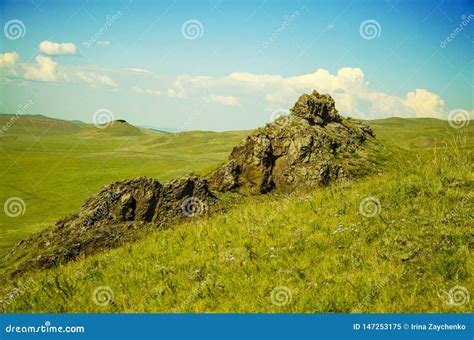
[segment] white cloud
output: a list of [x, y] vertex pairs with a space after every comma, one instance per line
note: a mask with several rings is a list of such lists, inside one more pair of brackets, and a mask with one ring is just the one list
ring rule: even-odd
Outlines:
[[51, 58], [39, 55], [35, 59], [38, 65], [25, 64], [23, 65], [24, 71], [23, 76], [25, 79], [32, 80], [48, 82], [53, 82], [66, 79], [66, 75], [62, 73], [58, 72], [58, 63], [52, 60]]
[[14, 51], [12, 52], [8, 52], [1, 54], [0, 55], [0, 69], [1, 75], [16, 75], [16, 70], [19, 59], [19, 55], [15, 52]]
[[411, 92], [407, 93], [406, 98], [404, 102], [406, 106], [414, 111], [417, 117], [430, 117], [441, 118], [445, 115], [444, 106], [444, 100], [439, 96], [424, 89], [416, 89], [415, 92]]
[[[301, 93], [308, 93], [315, 89], [323, 93], [328, 93], [335, 99], [337, 109], [344, 115], [362, 119], [383, 118], [395, 116], [404, 117], [429, 117], [445, 118], [444, 100], [436, 94], [432, 93], [425, 89], [418, 89], [414, 92], [410, 92], [404, 97], [395, 96], [372, 88], [366, 79], [362, 69], [355, 67], [345, 67], [340, 69], [334, 74], [321, 68], [312, 73], [287, 77], [269, 74], [259, 74], [247, 72], [235, 72], [223, 77], [196, 76], [182, 75], [177, 77], [173, 84], [167, 91], [168, 95], [178, 97], [201, 97], [210, 92], [224, 91], [246, 96], [259, 95], [266, 101], [266, 110], [271, 111], [284, 107], [291, 107]], [[213, 101], [225, 102], [229, 105], [239, 103], [227, 98], [219, 98]]]
[[235, 106], [239, 105], [239, 99], [233, 96], [224, 96], [216, 95], [212, 95], [207, 98], [212, 102], [228, 106]]
[[[180, 75], [174, 78], [160, 77], [143, 68], [132, 67], [119, 70], [119, 79], [124, 82], [132, 77], [147, 77], [149, 89], [136, 86], [130, 88], [131, 92], [154, 96], [162, 96], [178, 98], [207, 98], [210, 102], [221, 105], [234, 106], [240, 105], [240, 98], [249, 98], [248, 102], [263, 103], [265, 109], [271, 112], [277, 109], [291, 107], [301, 93], [308, 93], [315, 89], [322, 93], [328, 93], [335, 99], [337, 108], [343, 115], [361, 119], [383, 118], [396, 116], [403, 117], [424, 117], [447, 118], [444, 99], [426, 89], [418, 89], [401, 96], [396, 96], [372, 88], [366, 78], [362, 69], [355, 67], [344, 67], [333, 73], [321, 68], [311, 73], [285, 77], [280, 75], [245, 72], [236, 72], [220, 77]], [[40, 55], [36, 57], [36, 64], [19, 64], [19, 55], [15, 52], [0, 53], [0, 68], [5, 79], [16, 77], [32, 80], [51, 82], [63, 81], [73, 83], [85, 83], [91, 86], [115, 88], [119, 85], [106, 74], [115, 71], [92, 66], [60, 65], [49, 57]]]
[[98, 40], [96, 43], [98, 46], [105, 47], [110, 45], [110, 41], [104, 40]]
[[145, 89], [137, 86], [133, 86], [131, 89], [132, 92], [136, 93], [145, 94], [149, 95], [158, 96], [162, 95], [161, 91], [149, 89]]
[[141, 68], [126, 68], [123, 70], [136, 73], [151, 74], [152, 74], [152, 72], [148, 70]]
[[76, 73], [77, 76], [79, 80], [85, 83], [89, 84], [93, 86], [104, 87], [117, 87], [118, 85], [108, 76], [104, 74], [100, 75], [97, 74], [93, 72], [89, 72], [81, 71]]
[[72, 43], [59, 43], [48, 41], [42, 41], [39, 46], [39, 50], [43, 53], [47, 55], [55, 56], [60, 55], [75, 55], [76, 53], [76, 46]]
[[41, 55], [35, 56], [36, 64], [19, 63], [20, 56], [15, 52], [8, 52], [0, 55], [0, 75], [6, 77], [2, 80], [12, 80], [10, 78], [17, 77], [26, 80], [50, 82], [84, 83], [94, 87], [101, 87], [114, 88], [118, 87], [117, 83], [104, 73], [105, 70], [92, 66], [61, 66], [50, 57]]

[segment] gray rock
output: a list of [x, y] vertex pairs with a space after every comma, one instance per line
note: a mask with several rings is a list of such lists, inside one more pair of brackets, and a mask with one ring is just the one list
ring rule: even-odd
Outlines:
[[115, 247], [138, 238], [142, 230], [153, 228], [167, 228], [187, 218], [206, 214], [210, 205], [214, 204], [216, 198], [210, 191], [206, 180], [194, 176], [180, 179], [163, 185], [154, 179], [143, 177], [113, 183], [105, 186], [96, 194], [89, 197], [76, 214], [57, 222], [55, 226], [33, 235], [29, 238], [20, 242], [7, 257], [11, 259], [18, 259], [20, 263], [12, 273], [14, 275], [30, 270], [52, 267], [75, 259], [79, 256], [88, 255]]
[[310, 95], [303, 93], [290, 111], [290, 116], [281, 117], [274, 123], [259, 129], [253, 134], [247, 137], [235, 147], [229, 157], [229, 161], [216, 170], [210, 177], [209, 181], [211, 189], [220, 191], [239, 190], [243, 192], [264, 193], [274, 190], [286, 192], [326, 185], [348, 175], [348, 161], [352, 158], [358, 158], [362, 167], [365, 160], [364, 149], [370, 143], [369, 139], [373, 139], [375, 133], [364, 123], [350, 119], [344, 119], [336, 110], [334, 100], [328, 95], [320, 95], [316, 90]]

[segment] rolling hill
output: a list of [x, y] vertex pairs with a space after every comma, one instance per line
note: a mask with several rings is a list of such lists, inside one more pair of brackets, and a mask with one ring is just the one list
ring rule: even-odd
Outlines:
[[[453, 129], [443, 120], [389, 119], [369, 122], [378, 137], [387, 147], [386, 155], [380, 156], [381, 171], [367, 177], [317, 190], [295, 194], [251, 195], [237, 202], [229, 195], [230, 210], [212, 216], [193, 219], [172, 229], [155, 231], [134, 243], [53, 269], [27, 275], [12, 282], [4, 279], [1, 285], [5, 293], [17, 287], [21, 291], [4, 309], [8, 312], [390, 312], [472, 312], [472, 301], [459, 307], [448, 303], [448, 292], [456, 286], [474, 287], [472, 250], [474, 246], [471, 222], [473, 177], [472, 164], [473, 128]], [[15, 218], [0, 216], [0, 226], [3, 230], [0, 246], [4, 255], [20, 240], [74, 211], [86, 197], [103, 185], [118, 180], [144, 175], [164, 180], [192, 173], [208, 174], [225, 160], [232, 147], [249, 132], [190, 132], [179, 134], [164, 134], [151, 131], [136, 135], [112, 135], [104, 139], [101, 133], [87, 133], [90, 127], [67, 125], [70, 134], [54, 132], [56, 125], [47, 118], [40, 122], [31, 135], [21, 126], [11, 129], [0, 138], [2, 172], [0, 198], [3, 203], [10, 197], [21, 197], [25, 203], [25, 213]], [[93, 294], [101, 287], [112, 293], [113, 299], [103, 306], [94, 303]], [[375, 214], [365, 214], [361, 202], [368, 198], [375, 198]], [[285, 304], [273, 303], [272, 296], [278, 287], [288, 299]], [[3, 270], [12, 264], [3, 262]]]

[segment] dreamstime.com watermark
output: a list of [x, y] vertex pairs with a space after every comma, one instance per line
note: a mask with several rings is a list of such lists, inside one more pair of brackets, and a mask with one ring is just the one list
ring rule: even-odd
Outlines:
[[285, 286], [276, 286], [272, 291], [270, 295], [271, 303], [277, 306], [280, 307], [290, 304], [292, 300], [292, 296], [291, 289]]
[[94, 223], [95, 221], [101, 217], [106, 215], [109, 211], [109, 207], [120, 198], [121, 194], [119, 193], [113, 193], [108, 196], [105, 201], [101, 202], [101, 203], [94, 211], [92, 215], [87, 217], [84, 221], [86, 225], [90, 225]]
[[90, 38], [82, 43], [82, 45], [86, 48], [88, 48], [99, 40], [110, 28], [122, 15], [121, 9], [120, 11], [119, 9], [116, 13], [111, 16], [107, 16], [104, 25], [99, 28]]
[[33, 100], [30, 99], [29, 101], [24, 104], [19, 104], [17, 108], [17, 110], [14, 116], [8, 120], [6, 124], [2, 126], [0, 130], [0, 134], [3, 134], [7, 132], [17, 121], [20, 117], [22, 115], [26, 113], [34, 104]]
[[181, 209], [183, 213], [186, 217], [195, 217], [201, 215], [206, 209], [206, 205], [199, 198], [195, 197], [189, 197], [185, 199], [184, 199], [181, 204]]
[[203, 24], [199, 21], [194, 19], [192, 19], [183, 23], [181, 30], [182, 31], [182, 35], [185, 39], [190, 40], [194, 40], [198, 39], [202, 37], [204, 32], [204, 28]]
[[42, 334], [47, 333], [85, 333], [85, 326], [53, 326], [50, 321], [46, 321], [43, 325], [30, 325], [24, 326], [14, 325], [10, 324], [5, 327], [5, 333], [31, 334], [38, 333]]
[[113, 291], [110, 287], [106, 286], [98, 286], [94, 291], [92, 295], [92, 299], [95, 304], [101, 307], [102, 307], [113, 304], [114, 302], [115, 296]]
[[114, 116], [113, 112], [107, 109], [103, 108], [101, 108], [94, 112], [92, 119], [93, 123], [97, 128], [104, 129], [112, 125], [115, 119]]
[[474, 192], [471, 191], [459, 201], [457, 205], [445, 216], [439, 221], [443, 224], [447, 223], [458, 214], [460, 210], [464, 208], [473, 198], [474, 194]]
[[459, 129], [464, 128], [468, 126], [470, 121], [470, 117], [469, 113], [465, 110], [461, 109], [456, 109], [449, 112], [448, 117], [448, 122], [451, 128]]
[[367, 197], [366, 197], [360, 202], [359, 207], [359, 212], [362, 216], [367, 217], [374, 217], [380, 213], [382, 208], [382, 206], [380, 202], [376, 197], [369, 196]]
[[281, 108], [279, 108], [271, 113], [270, 117], [270, 121], [272, 125], [273, 126], [275, 127], [287, 125], [289, 121], [290, 110]]
[[16, 19], [12, 19], [5, 23], [4, 28], [4, 34], [6, 38], [12, 40], [16, 40], [24, 37], [26, 33], [26, 28], [24, 24], [21, 20]]
[[455, 39], [472, 20], [474, 20], [474, 14], [468, 14], [470, 15], [465, 15], [461, 16], [462, 21], [461, 22], [444, 40], [440, 41], [440, 46], [441, 48], [445, 48], [449, 43]]
[[199, 296], [206, 288], [211, 282], [211, 276], [209, 275], [202, 281], [197, 283], [192, 290], [190, 295], [188, 295], [186, 299], [171, 311], [173, 311], [173, 313], [180, 313], [196, 299], [199, 297]]
[[380, 23], [376, 20], [372, 19], [369, 19], [362, 22], [359, 27], [359, 33], [362, 38], [366, 40], [372, 40], [380, 37], [381, 36], [382, 30]]
[[470, 301], [470, 295], [468, 289], [462, 286], [453, 286], [455, 287], [451, 288], [448, 294], [448, 299], [447, 304], [453, 307], [457, 307], [466, 304]]
[[29, 279], [19, 287], [14, 288], [13, 290], [4, 295], [2, 300], [0, 300], [0, 312], [5, 312], [8, 306], [19, 296], [28, 290], [32, 283], [32, 279]]
[[5, 201], [4, 206], [4, 211], [7, 216], [13, 218], [20, 216], [25, 214], [26, 210], [26, 204], [24, 200], [22, 198], [18, 197], [10, 197]]
[[263, 41], [262, 45], [262, 49], [265, 49], [270, 46], [273, 42], [277, 40], [282, 33], [289, 27], [300, 14], [301, 13], [297, 10], [294, 12], [289, 16], [285, 16], [283, 22], [268, 38]]
[[379, 292], [381, 290], [390, 282], [390, 278], [391, 277], [387, 276], [382, 281], [377, 283], [370, 291], [361, 301], [356, 307], [351, 310], [351, 313], [360, 313], [363, 307], [369, 304], [372, 300]]
[[204, 111], [207, 104], [210, 103], [210, 99], [206, 97], [203, 100], [199, 105], [197, 110], [190, 115], [183, 124], [181, 124], [179, 128], [174, 132], [174, 136], [179, 136], [179, 134], [187, 130], [191, 124], [201, 116]]

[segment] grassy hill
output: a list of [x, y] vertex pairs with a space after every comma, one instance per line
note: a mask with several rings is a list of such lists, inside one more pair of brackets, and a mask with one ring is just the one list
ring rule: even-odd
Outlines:
[[[448, 293], [459, 286], [471, 291], [474, 286], [473, 272], [472, 193], [474, 177], [472, 172], [473, 128], [453, 129], [445, 122], [437, 120], [388, 119], [370, 122], [378, 137], [385, 143], [387, 152], [380, 160], [381, 171], [368, 177], [314, 191], [283, 196], [275, 194], [248, 196], [226, 213], [195, 219], [169, 230], [161, 230], [145, 236], [141, 241], [50, 270], [25, 276], [14, 282], [4, 282], [2, 289], [8, 294], [16, 289], [15, 297], [2, 306], [9, 312], [473, 312], [472, 300], [458, 306], [450, 302]], [[0, 217], [2, 232], [1, 245], [4, 253], [20, 239], [46, 226], [79, 207], [83, 200], [102, 185], [116, 180], [143, 175], [165, 180], [191, 172], [206, 173], [226, 158], [229, 151], [247, 132], [191, 132], [178, 135], [148, 132], [138, 136], [101, 138], [99, 134], [84, 135], [82, 129], [65, 137], [46, 134], [40, 136], [10, 133], [0, 138], [1, 162], [8, 165], [1, 178], [1, 201], [13, 196], [23, 197], [27, 206], [25, 214], [15, 218]], [[106, 303], [97, 303], [102, 296]]]
[[[117, 135], [114, 126], [110, 127], [112, 133], [107, 133], [108, 129], [99, 129], [93, 126], [58, 120], [40, 116], [20, 116], [5, 133], [0, 135], [0, 202], [4, 202], [11, 197], [20, 197], [25, 203], [24, 214], [13, 218], [0, 213], [0, 256], [4, 256], [17, 242], [31, 234], [52, 224], [61, 217], [67, 215], [79, 207], [86, 198], [104, 185], [112, 182], [142, 175], [156, 178], [164, 181], [191, 173], [205, 172], [226, 158], [233, 146], [244, 136], [246, 132], [212, 133], [201, 132], [177, 134], [166, 134], [143, 129], [140, 134], [131, 134]], [[0, 115], [0, 126], [4, 126], [15, 116], [9, 115]], [[129, 131], [136, 128], [127, 124], [124, 129]]]

